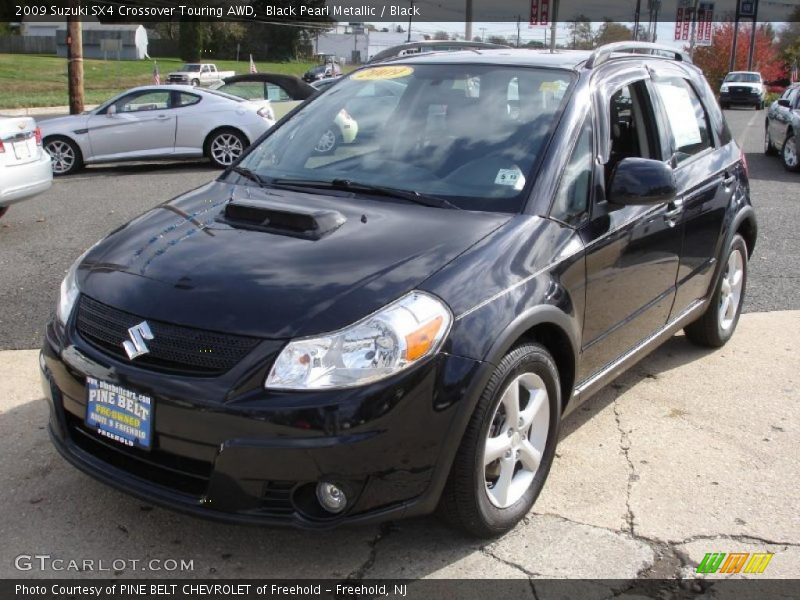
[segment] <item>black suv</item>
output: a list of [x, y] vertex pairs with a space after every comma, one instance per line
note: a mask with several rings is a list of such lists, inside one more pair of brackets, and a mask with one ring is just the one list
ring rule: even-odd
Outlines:
[[[103, 481], [154, 503], [217, 519], [319, 528], [431, 513], [438, 506], [445, 518], [479, 536], [507, 531], [530, 509], [545, 483], [564, 415], [680, 329], [697, 344], [718, 348], [732, 336], [739, 317], [756, 230], [745, 161], [702, 74], [680, 52], [647, 44], [620, 43], [589, 52], [486, 50], [406, 57], [356, 71], [282, 120], [217, 180], [151, 210], [113, 232], [76, 261], [63, 282], [56, 318], [48, 326], [40, 362], [51, 407], [51, 438], [67, 461]], [[347, 141], [323, 157], [313, 149], [330, 124], [351, 128]], [[381, 123], [359, 123], [351, 114], [383, 116]]]

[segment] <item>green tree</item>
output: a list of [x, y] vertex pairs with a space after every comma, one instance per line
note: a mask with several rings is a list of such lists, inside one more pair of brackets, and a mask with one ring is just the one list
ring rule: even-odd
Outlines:
[[490, 43], [502, 45], [508, 45], [508, 41], [504, 36], [500, 35], [490, 35], [487, 40]]
[[[284, 19], [277, 23], [247, 23], [246, 43], [241, 46], [260, 58], [267, 58], [275, 60], [289, 60], [294, 59], [303, 54], [309, 53], [314, 46], [313, 41], [316, 36], [327, 28], [331, 27], [332, 22], [330, 18], [324, 17], [305, 17], [295, 21]], [[253, 0], [252, 5], [259, 14], [264, 14], [266, 6], [272, 6], [287, 9], [294, 7], [294, 13], [300, 15], [300, 7], [304, 5], [308, 7], [319, 8], [326, 6], [325, 0]]]
[[591, 22], [585, 15], [580, 14], [568, 22], [568, 38], [571, 49], [590, 49], [594, 47], [594, 37]]
[[434, 33], [433, 39], [436, 40], [447, 40], [450, 38], [449, 37], [448, 33], [442, 30], [439, 30]]
[[187, 19], [180, 22], [179, 37], [179, 45], [180, 57], [182, 60], [191, 62], [200, 60], [203, 48], [203, 24], [195, 20], [189, 20]]
[[633, 37], [632, 29], [622, 24], [606, 19], [601, 25], [595, 38], [595, 45], [599, 46], [604, 44], [631, 40]]

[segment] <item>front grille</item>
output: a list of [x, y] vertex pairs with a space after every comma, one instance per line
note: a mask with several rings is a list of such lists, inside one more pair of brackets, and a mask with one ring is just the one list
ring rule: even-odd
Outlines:
[[213, 332], [147, 319], [153, 338], [146, 341], [149, 352], [130, 361], [124, 349], [123, 342], [130, 339], [128, 329], [142, 322], [143, 318], [101, 303], [83, 294], [78, 305], [76, 325], [79, 336], [98, 349], [133, 364], [154, 369], [196, 375], [214, 375], [228, 371], [247, 355], [261, 341], [257, 338]]
[[294, 508], [292, 502], [292, 494], [297, 483], [290, 481], [266, 481], [262, 490], [260, 514], [276, 517], [290, 517], [294, 512]]
[[198, 498], [206, 492], [213, 467], [211, 463], [179, 456], [156, 449], [149, 452], [144, 450], [120, 445], [101, 436], [85, 425], [81, 419], [66, 411], [67, 428], [71, 439], [81, 449], [112, 466], [155, 484]]

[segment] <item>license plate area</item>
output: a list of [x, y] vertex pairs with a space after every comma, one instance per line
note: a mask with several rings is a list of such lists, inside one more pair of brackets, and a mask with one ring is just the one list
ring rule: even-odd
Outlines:
[[20, 141], [16, 142], [13, 142], [12, 145], [15, 156], [17, 160], [26, 160], [31, 158], [32, 154], [27, 142], [28, 141]]
[[99, 435], [126, 446], [149, 450], [152, 444], [153, 401], [151, 397], [115, 384], [87, 377], [86, 384], [87, 404], [85, 420], [86, 426], [96, 431]]

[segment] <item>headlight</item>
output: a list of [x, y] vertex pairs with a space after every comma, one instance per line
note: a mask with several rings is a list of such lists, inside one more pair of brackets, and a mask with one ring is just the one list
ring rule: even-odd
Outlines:
[[71, 265], [61, 284], [59, 300], [57, 308], [57, 318], [62, 324], [66, 324], [71, 314], [79, 293], [76, 281], [76, 277], [77, 267], [83, 257], [83, 255]]
[[76, 276], [78, 267], [84, 259], [103, 239], [99, 240], [80, 255], [73, 263], [68, 270], [61, 284], [59, 299], [56, 312], [58, 320], [63, 324], [67, 323], [74, 307], [76, 301], [79, 295], [79, 290], [77, 286]]
[[729, 88], [729, 86], [724, 84], [721, 87], [721, 92], [724, 93], [728, 92]]
[[453, 321], [450, 311], [440, 300], [424, 292], [414, 291], [368, 317], [344, 329], [320, 337], [294, 340], [285, 347], [274, 364], [265, 382], [265, 388], [291, 390], [315, 390], [353, 387], [380, 380], [403, 370], [438, 351]]

